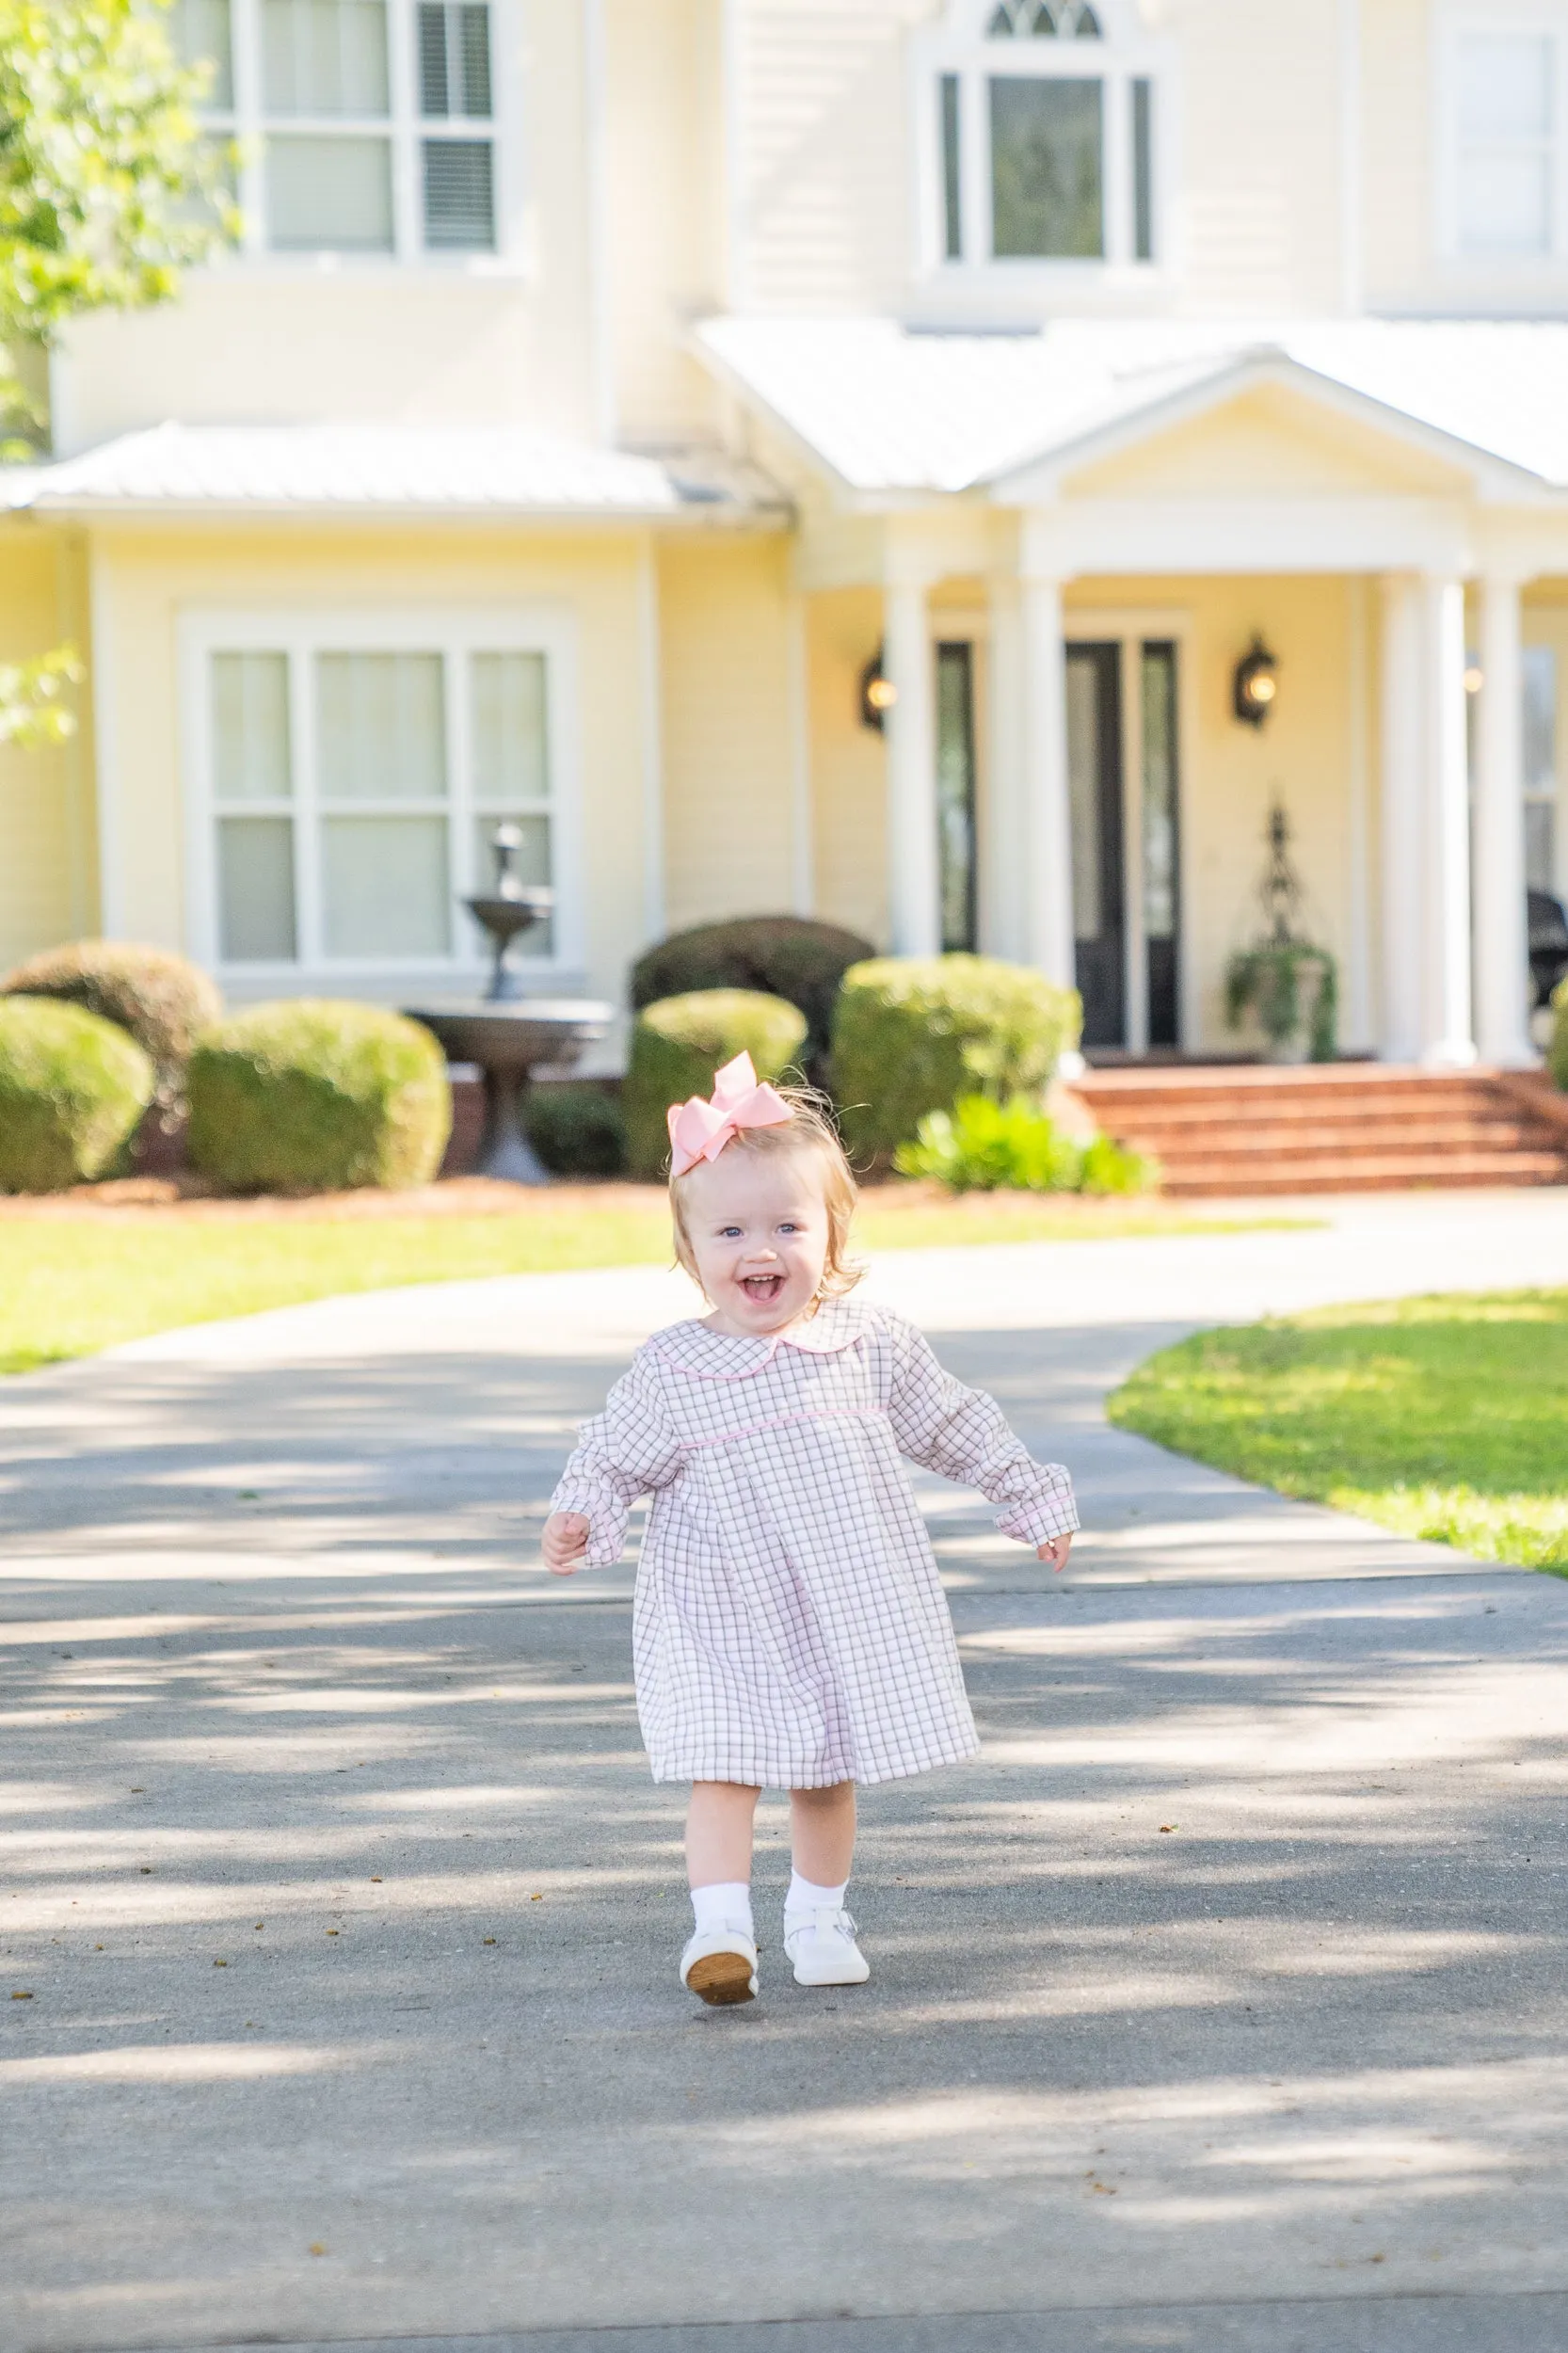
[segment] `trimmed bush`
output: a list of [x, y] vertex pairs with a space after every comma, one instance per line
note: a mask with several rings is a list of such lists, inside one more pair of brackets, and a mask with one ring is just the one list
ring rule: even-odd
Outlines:
[[122, 1030], [78, 1005], [17, 995], [0, 1000], [0, 1192], [51, 1193], [113, 1171], [154, 1094], [155, 1071], [151, 1058]]
[[232, 1016], [200, 1040], [188, 1065], [191, 1164], [227, 1188], [240, 1192], [402, 1188], [429, 1182], [439, 1168], [451, 1127], [451, 1099], [442, 1050], [428, 1031], [399, 1015], [360, 1002], [300, 1000], [258, 1005]]
[[827, 1052], [834, 1006], [843, 975], [850, 967], [875, 954], [872, 943], [839, 926], [792, 916], [763, 916], [705, 924], [670, 936], [644, 954], [632, 968], [631, 998], [633, 1010], [672, 997], [718, 989], [740, 989], [776, 996], [799, 1008], [808, 1021], [806, 1059], [812, 1062]]
[[626, 1135], [624, 1116], [618, 1100], [604, 1089], [587, 1080], [543, 1083], [529, 1090], [524, 1106], [527, 1135], [544, 1166], [553, 1174], [568, 1176], [612, 1176], [623, 1173], [626, 1165]]
[[157, 1099], [167, 1111], [178, 1106], [183, 1091], [184, 1069], [198, 1036], [222, 1017], [222, 997], [205, 972], [184, 957], [154, 947], [90, 938], [49, 951], [27, 960], [0, 980], [0, 994], [56, 999], [74, 1003], [128, 1032], [155, 1065]]
[[1044, 1089], [1064, 1052], [1077, 1045], [1082, 1011], [1076, 992], [1056, 988], [1032, 969], [963, 953], [927, 960], [884, 958], [856, 965], [844, 976], [833, 1027], [832, 1082], [847, 1141], [883, 1160], [914, 1136], [928, 1112], [952, 1112], [961, 1096], [979, 1093], [998, 1103]]
[[1568, 977], [1558, 984], [1550, 1000], [1555, 1016], [1553, 1034], [1548, 1050], [1548, 1065], [1552, 1078], [1559, 1088], [1568, 1091]]
[[724, 989], [692, 992], [644, 1007], [633, 1025], [630, 1065], [622, 1093], [629, 1163], [633, 1175], [654, 1178], [665, 1173], [669, 1157], [666, 1108], [696, 1094], [711, 1096], [714, 1072], [743, 1050], [749, 1051], [760, 1080], [775, 1080], [798, 1060], [808, 1033], [807, 1018], [798, 1008], [777, 997], [751, 991]]
[[915, 1140], [899, 1145], [893, 1162], [900, 1175], [934, 1178], [954, 1192], [1004, 1189], [1028, 1191], [1127, 1193], [1148, 1190], [1156, 1178], [1152, 1164], [1100, 1133], [1080, 1144], [1065, 1134], [1033, 1099], [1020, 1095], [1000, 1105], [984, 1095], [962, 1096], [951, 1113], [937, 1110], [920, 1119]]

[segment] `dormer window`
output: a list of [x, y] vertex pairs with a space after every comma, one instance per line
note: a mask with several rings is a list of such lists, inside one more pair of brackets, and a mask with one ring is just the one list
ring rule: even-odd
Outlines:
[[924, 71], [919, 79], [933, 104], [937, 259], [950, 265], [1151, 263], [1156, 259], [1156, 82], [1149, 52], [1122, 40], [1116, 0], [985, 0], [979, 9], [956, 0], [926, 56], [937, 67], [934, 92]]

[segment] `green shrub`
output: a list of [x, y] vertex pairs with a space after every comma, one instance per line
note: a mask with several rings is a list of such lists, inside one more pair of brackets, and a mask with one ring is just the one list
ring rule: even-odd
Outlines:
[[742, 918], [702, 925], [673, 936], [646, 952], [632, 968], [631, 996], [633, 1010], [671, 997], [716, 989], [741, 989], [772, 995], [798, 1007], [808, 1022], [805, 1059], [813, 1062], [827, 1052], [834, 1006], [845, 970], [874, 953], [872, 943], [839, 926], [792, 916]]
[[184, 1069], [198, 1036], [222, 1017], [222, 998], [205, 971], [171, 952], [138, 944], [89, 939], [51, 950], [28, 959], [0, 980], [0, 994], [58, 999], [78, 1005], [129, 1032], [155, 1065], [157, 1099], [168, 1111], [178, 1105], [183, 1093]]
[[188, 1066], [191, 1164], [227, 1187], [240, 1192], [335, 1190], [367, 1186], [401, 1188], [428, 1182], [437, 1173], [450, 1130], [451, 1098], [441, 1049], [427, 1030], [399, 1015], [360, 1002], [301, 1000], [258, 1005], [232, 1016], [200, 1040]]
[[928, 960], [878, 959], [854, 967], [845, 974], [833, 1025], [832, 1084], [848, 1141], [883, 1160], [913, 1136], [926, 1112], [952, 1110], [962, 1096], [983, 1094], [997, 1103], [1044, 1088], [1063, 1053], [1077, 1045], [1082, 1010], [1076, 992], [1057, 988], [1032, 969], [964, 953]]
[[962, 1096], [952, 1110], [930, 1112], [920, 1121], [916, 1138], [898, 1146], [893, 1164], [901, 1175], [933, 1178], [955, 1192], [1003, 1189], [1042, 1192], [1130, 1193], [1146, 1190], [1154, 1179], [1151, 1165], [1101, 1134], [1081, 1144], [1065, 1135], [1032, 1097], [1015, 1095], [1002, 1104], [980, 1094]]
[[19, 1193], [54, 1192], [113, 1171], [153, 1096], [156, 1076], [152, 1059], [122, 1030], [78, 1005], [17, 995], [0, 1000], [0, 1191]]
[[530, 1089], [525, 1100], [525, 1123], [529, 1139], [544, 1166], [553, 1174], [570, 1176], [609, 1176], [622, 1174], [626, 1165], [626, 1132], [624, 1116], [618, 1100], [603, 1088], [589, 1081], [551, 1082]]
[[736, 989], [695, 991], [644, 1007], [633, 1025], [630, 1065], [622, 1094], [629, 1163], [633, 1174], [648, 1178], [663, 1175], [669, 1159], [666, 1108], [696, 1094], [710, 1096], [715, 1070], [743, 1050], [749, 1051], [760, 1080], [774, 1080], [798, 1060], [808, 1033], [807, 1018], [798, 1008], [775, 996]]
[[1552, 1078], [1559, 1088], [1568, 1091], [1568, 976], [1557, 984], [1551, 999], [1554, 1016], [1553, 1035], [1548, 1051], [1548, 1065]]

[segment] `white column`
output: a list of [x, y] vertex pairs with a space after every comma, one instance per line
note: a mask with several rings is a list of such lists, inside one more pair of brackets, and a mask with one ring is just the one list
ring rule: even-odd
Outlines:
[[1478, 1049], [1482, 1060], [1502, 1066], [1529, 1066], [1537, 1060], [1527, 1028], [1529, 995], [1526, 882], [1520, 584], [1508, 576], [1487, 576], [1480, 585], [1480, 657], [1482, 678], [1478, 718], [1475, 808], [1475, 974]]
[[1407, 575], [1391, 575], [1384, 578], [1381, 661], [1382, 744], [1381, 847], [1383, 960], [1382, 1056], [1392, 1063], [1414, 1063], [1422, 1044], [1423, 830], [1422, 826], [1423, 685], [1421, 618], [1417, 583]]
[[1071, 863], [1071, 815], [1066, 728], [1064, 651], [1061, 580], [1032, 575], [1023, 582], [1020, 634], [1024, 680], [1023, 849], [1025, 956], [1052, 982], [1066, 988], [1076, 985]]
[[888, 932], [891, 952], [907, 957], [938, 954], [941, 943], [938, 867], [935, 667], [928, 626], [925, 581], [895, 577], [885, 587], [884, 672], [896, 696], [885, 720], [888, 752]]
[[1024, 727], [1019, 586], [1016, 572], [997, 571], [989, 581], [989, 701], [988, 759], [983, 811], [982, 945], [984, 952], [1012, 962], [1024, 960], [1023, 913], [1024, 804], [1022, 786]]
[[1428, 715], [1424, 821], [1425, 944], [1421, 1060], [1435, 1067], [1465, 1066], [1476, 1060], [1472, 1028], [1470, 869], [1464, 594], [1463, 581], [1429, 577], [1420, 589], [1425, 625]]

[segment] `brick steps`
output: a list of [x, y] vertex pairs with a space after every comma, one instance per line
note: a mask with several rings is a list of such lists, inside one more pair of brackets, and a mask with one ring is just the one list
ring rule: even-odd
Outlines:
[[1534, 1186], [1568, 1183], [1568, 1101], [1533, 1076], [1482, 1070], [1435, 1074], [1368, 1064], [1280, 1068], [1268, 1066], [1133, 1068], [1089, 1072], [1074, 1086], [1100, 1126], [1120, 1142], [1159, 1157], [1167, 1193], [1180, 1198], [1448, 1187]]

